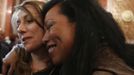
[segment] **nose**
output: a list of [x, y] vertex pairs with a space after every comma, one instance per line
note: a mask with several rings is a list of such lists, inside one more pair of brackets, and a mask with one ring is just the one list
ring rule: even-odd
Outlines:
[[21, 34], [25, 32], [26, 32], [26, 26], [22, 23], [18, 26], [17, 31], [17, 32]]
[[48, 43], [49, 39], [49, 33], [46, 31], [43, 37], [42, 42], [46, 45]]

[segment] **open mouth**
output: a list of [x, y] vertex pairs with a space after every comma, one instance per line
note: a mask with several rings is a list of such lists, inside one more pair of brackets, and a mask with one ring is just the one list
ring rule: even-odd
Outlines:
[[51, 53], [53, 52], [57, 45], [55, 44], [50, 44], [52, 45], [48, 45], [47, 48], [48, 52]]

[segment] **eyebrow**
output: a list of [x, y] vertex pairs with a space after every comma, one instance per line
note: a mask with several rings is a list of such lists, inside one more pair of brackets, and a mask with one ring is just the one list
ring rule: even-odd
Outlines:
[[30, 15], [35, 22], [44, 30], [44, 26], [37, 21], [33, 16], [31, 12], [25, 7], [23, 6], [19, 7], [22, 8], [26, 13], [27, 11], [28, 15]]
[[27, 19], [29, 17], [33, 19], [34, 19], [32, 16], [27, 13], [24, 17], [24, 19]]
[[46, 23], [50, 21], [56, 22], [55, 21], [54, 19], [48, 19], [47, 21], [46, 19], [44, 23]]

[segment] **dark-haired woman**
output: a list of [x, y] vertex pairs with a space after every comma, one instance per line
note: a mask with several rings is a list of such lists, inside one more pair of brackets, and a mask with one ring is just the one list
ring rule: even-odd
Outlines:
[[[126, 54], [125, 45], [125, 39], [123, 34], [118, 25], [115, 21], [112, 16], [108, 16], [110, 15], [94, 1], [92, 0], [51, 0], [50, 2], [46, 4], [43, 11], [44, 23], [44, 27], [46, 31], [46, 32], [43, 39], [44, 42], [47, 46], [48, 51], [53, 64], [59, 64], [61, 65], [60, 74], [63, 75], [90, 75], [94, 74], [99, 71], [102, 71], [102, 75], [104, 75], [103, 70], [107, 72], [111, 75], [121, 75], [126, 74], [125, 72], [122, 74], [118, 72], [112, 70], [100, 68], [101, 62], [103, 62], [104, 63], [101, 59], [102, 59], [106, 61], [109, 60], [102, 57], [103, 53], [105, 53], [105, 57], [109, 57], [109, 59], [113, 59], [112, 57], [110, 58], [108, 54], [107, 56], [107, 51], [114, 55], [114, 57], [118, 57], [120, 62], [125, 63], [123, 59], [125, 59], [125, 52]], [[129, 70], [128, 75], [133, 73], [134, 75], [134, 70]], [[110, 63], [105, 63], [107, 65], [110, 65]], [[127, 68], [128, 66], [124, 67], [128, 70], [129, 68]], [[116, 64], [116, 61], [112, 63]], [[95, 74], [98, 75], [100, 74]]]

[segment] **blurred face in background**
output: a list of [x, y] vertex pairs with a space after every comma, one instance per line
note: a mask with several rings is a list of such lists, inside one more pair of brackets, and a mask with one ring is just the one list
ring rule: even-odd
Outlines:
[[28, 11], [20, 9], [14, 12], [17, 12], [17, 16], [16, 19], [17, 17], [16, 21], [18, 34], [21, 40], [21, 42], [24, 46], [25, 47], [27, 52], [31, 52], [41, 47], [42, 45], [42, 40], [44, 33], [43, 27], [42, 29], [39, 24], [42, 24], [40, 23], [41, 21], [39, 14], [35, 8], [31, 5], [25, 5], [25, 9], [26, 7]]

